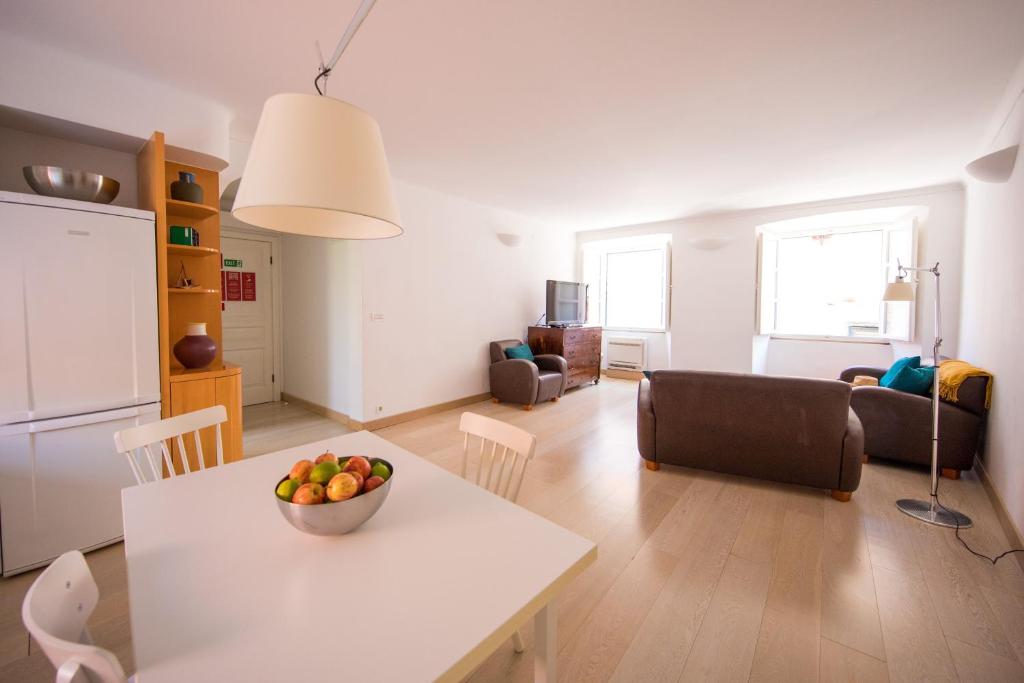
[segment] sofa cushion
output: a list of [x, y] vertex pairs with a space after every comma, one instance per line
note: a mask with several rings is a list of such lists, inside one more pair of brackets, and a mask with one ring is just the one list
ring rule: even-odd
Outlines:
[[895, 390], [923, 396], [930, 396], [934, 380], [935, 369], [931, 367], [914, 367], [906, 366], [901, 369], [889, 380], [888, 384], [882, 385]]
[[534, 356], [530, 347], [524, 343], [520, 345], [507, 348], [504, 351], [506, 358], [511, 359], [522, 359], [532, 361], [534, 360]]
[[894, 362], [892, 366], [879, 378], [879, 385], [883, 387], [890, 387], [890, 383], [893, 381], [900, 371], [907, 367], [916, 368], [920, 368], [920, 356], [914, 356], [901, 358]]

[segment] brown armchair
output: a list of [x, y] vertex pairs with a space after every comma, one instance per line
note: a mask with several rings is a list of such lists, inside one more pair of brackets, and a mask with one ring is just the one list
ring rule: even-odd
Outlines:
[[[852, 389], [851, 406], [861, 420], [865, 436], [864, 452], [867, 456], [931, 466], [932, 401], [930, 396], [921, 396], [876, 386], [859, 386]], [[985, 402], [988, 378], [971, 376], [960, 386], [958, 403], [940, 400], [938, 466], [946, 478], [959, 479], [960, 471], [973, 468], [975, 454], [981, 452], [987, 413]], [[857, 374], [879, 378], [886, 372], [886, 368], [858, 367], [845, 369], [839, 379], [850, 383]]]
[[503, 340], [490, 342], [490, 358], [491, 362], [489, 370], [491, 392], [494, 402], [519, 403], [528, 411], [537, 403], [550, 400], [555, 402], [564, 394], [568, 372], [566, 360], [558, 355], [544, 354], [536, 355], [534, 362], [523, 359], [508, 359], [505, 355], [505, 349], [523, 344], [522, 340]]

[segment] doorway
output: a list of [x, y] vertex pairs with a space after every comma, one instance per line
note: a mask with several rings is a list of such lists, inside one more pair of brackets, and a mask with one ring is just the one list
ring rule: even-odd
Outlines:
[[280, 244], [275, 237], [223, 231], [221, 241], [222, 261], [223, 315], [223, 354], [224, 360], [242, 367], [242, 397], [244, 406], [280, 400], [277, 341], [278, 337], [277, 287], [274, 260]]

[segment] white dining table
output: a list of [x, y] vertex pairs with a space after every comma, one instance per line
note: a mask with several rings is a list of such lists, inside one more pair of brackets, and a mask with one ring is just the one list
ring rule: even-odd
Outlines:
[[[597, 557], [594, 543], [482, 489], [365, 430], [122, 491], [132, 639], [139, 683], [218, 681], [400, 681], [461, 680], [530, 620], [534, 619], [535, 680], [556, 681], [556, 596]], [[358, 454], [390, 460], [395, 470], [388, 498], [376, 515], [355, 531], [341, 536], [311, 536], [291, 527], [278, 511], [273, 488], [296, 460], [315, 457], [328, 449], [340, 457]]]

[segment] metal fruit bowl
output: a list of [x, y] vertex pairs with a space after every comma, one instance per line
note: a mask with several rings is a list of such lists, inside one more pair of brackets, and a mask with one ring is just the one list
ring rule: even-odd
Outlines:
[[[379, 458], [369, 458], [371, 465], [382, 461], [393, 474], [382, 485], [371, 491], [343, 501], [333, 502], [328, 500], [323, 503], [314, 505], [301, 505], [282, 500], [274, 492], [274, 498], [282, 515], [292, 526], [303, 532], [316, 535], [342, 535], [352, 531], [370, 519], [379, 509], [387, 498], [395, 474], [394, 469], [390, 462]], [[287, 476], [280, 479], [275, 486], [275, 492], [278, 485], [287, 480]]]
[[118, 195], [120, 183], [112, 178], [98, 173], [43, 165], [23, 166], [24, 177], [32, 189], [40, 195], [100, 203], [109, 203]]

